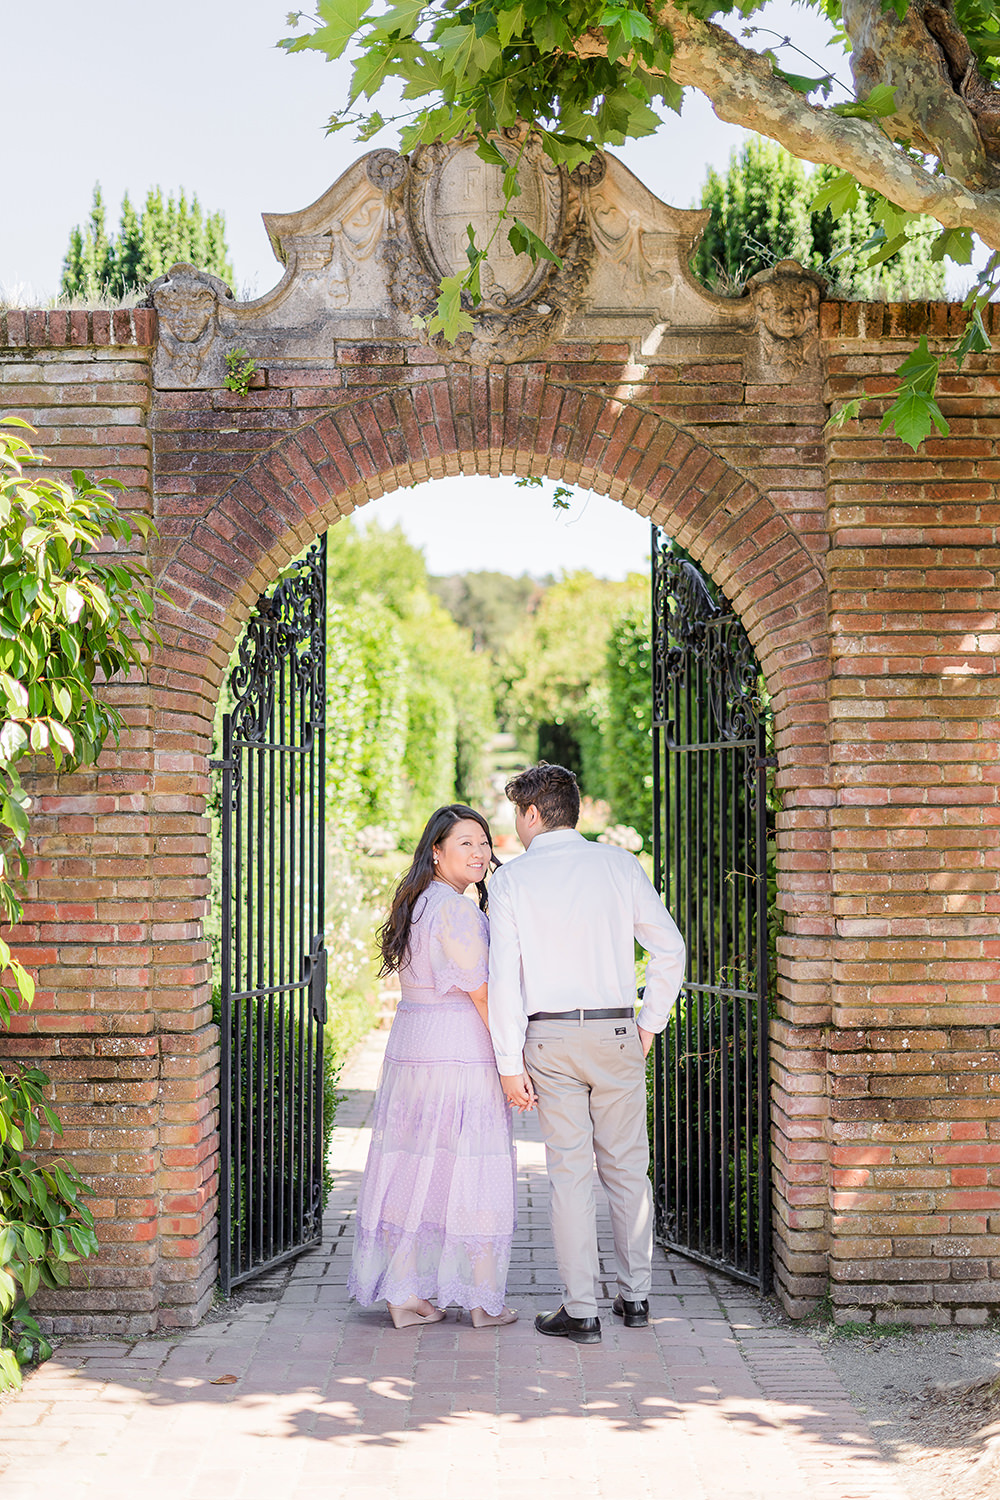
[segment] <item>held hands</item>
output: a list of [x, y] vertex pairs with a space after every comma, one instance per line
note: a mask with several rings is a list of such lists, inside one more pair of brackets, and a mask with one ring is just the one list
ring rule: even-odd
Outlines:
[[522, 1112], [529, 1111], [534, 1108], [536, 1101], [536, 1095], [529, 1076], [526, 1072], [514, 1075], [500, 1075], [500, 1082], [505, 1098], [510, 1105]]

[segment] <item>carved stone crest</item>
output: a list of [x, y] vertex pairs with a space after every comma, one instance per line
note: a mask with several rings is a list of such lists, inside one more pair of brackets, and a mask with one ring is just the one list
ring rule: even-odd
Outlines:
[[153, 376], [155, 385], [161, 389], [182, 389], [202, 387], [221, 383], [222, 356], [217, 347], [220, 304], [234, 305], [232, 291], [222, 280], [187, 263], [177, 263], [150, 284], [149, 300], [158, 313], [158, 340], [154, 358]]
[[[402, 186], [394, 193], [394, 229], [384, 252], [392, 270], [393, 301], [416, 318], [426, 319], [434, 313], [440, 280], [467, 267], [468, 228], [473, 227], [476, 246], [490, 249], [480, 271], [482, 302], [477, 306], [466, 303], [475, 325], [473, 332], [460, 335], [456, 345], [441, 344], [441, 355], [480, 364], [517, 361], [534, 356], [556, 339], [582, 299], [593, 254], [593, 243], [581, 209], [580, 182], [546, 157], [537, 138], [529, 138], [518, 165], [519, 196], [514, 200], [515, 214], [559, 256], [561, 266], [541, 257], [535, 262], [511, 248], [504, 223], [495, 234], [498, 214], [503, 205], [503, 169], [478, 157], [474, 140], [462, 139], [420, 147], [411, 156]], [[513, 165], [523, 144], [523, 133], [512, 129], [493, 139], [500, 153]]]
[[815, 362], [818, 343], [818, 309], [825, 283], [822, 277], [793, 260], [782, 260], [771, 268], [750, 278], [749, 288], [758, 323], [760, 376], [771, 381], [793, 381]]

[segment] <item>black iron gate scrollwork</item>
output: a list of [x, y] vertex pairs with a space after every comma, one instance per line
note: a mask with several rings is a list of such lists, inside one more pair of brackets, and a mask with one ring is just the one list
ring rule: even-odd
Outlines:
[[292, 567], [270, 596], [260, 596], [228, 679], [234, 708], [222, 718], [222, 758], [211, 765], [221, 771], [221, 894], [220, 1275], [223, 1293], [320, 1241], [322, 1209], [323, 1025], [325, 1021], [324, 870], [326, 552], [325, 537]]
[[767, 1041], [768, 1037], [767, 715], [758, 665], [744, 630], [725, 597], [716, 594], [696, 566], [671, 549], [668, 539], [653, 527], [653, 852], [656, 884], [685, 937], [688, 950], [686, 980], [672, 1018], [654, 1053], [653, 1164], [658, 1236], [668, 1246], [765, 1290], [770, 1282]]

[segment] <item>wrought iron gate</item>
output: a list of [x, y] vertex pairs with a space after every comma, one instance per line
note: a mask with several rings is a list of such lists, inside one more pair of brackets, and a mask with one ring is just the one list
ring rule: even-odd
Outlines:
[[325, 536], [272, 592], [259, 599], [229, 678], [234, 708], [223, 718], [221, 772], [221, 918], [220, 1273], [223, 1292], [320, 1241], [322, 1206], [323, 1027], [326, 1003], [326, 957], [324, 945], [324, 850], [326, 553]]
[[715, 596], [697, 567], [670, 550], [669, 540], [653, 527], [653, 776], [655, 881], [688, 942], [686, 982], [667, 1031], [656, 1039], [654, 1078], [654, 1182], [659, 1236], [668, 1246], [763, 1289], [770, 1281], [767, 1054], [768, 1019], [767, 710], [761, 699], [759, 669], [747, 636], [724, 596]]

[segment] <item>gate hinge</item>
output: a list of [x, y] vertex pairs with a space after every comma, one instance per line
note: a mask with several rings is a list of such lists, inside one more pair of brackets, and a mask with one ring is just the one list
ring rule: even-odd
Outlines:
[[755, 761], [755, 768], [759, 770], [767, 768], [777, 768], [778, 762], [776, 755], [768, 755], [770, 756], [757, 757]]
[[233, 769], [235, 762], [231, 759], [209, 759], [208, 763], [209, 769]]

